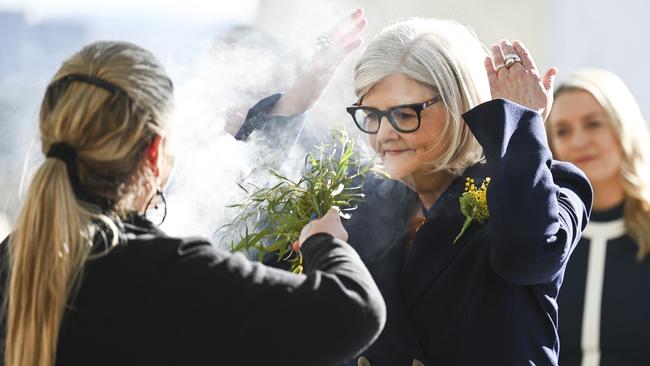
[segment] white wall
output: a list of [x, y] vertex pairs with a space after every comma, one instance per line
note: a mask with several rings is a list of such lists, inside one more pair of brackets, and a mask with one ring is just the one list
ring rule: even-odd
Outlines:
[[643, 0], [619, 0], [615, 1], [595, 0], [553, 0], [554, 11], [550, 21], [552, 25], [550, 35], [552, 46], [551, 60], [561, 69], [560, 80], [572, 70], [583, 67], [599, 67], [608, 69], [619, 75], [632, 91], [641, 107], [647, 122], [650, 122], [650, 69], [649, 65], [650, 55], [650, 2]]
[[[306, 41], [308, 36], [315, 35], [328, 29], [328, 24], [334, 24], [335, 14], [340, 14], [356, 6], [364, 6], [369, 22], [369, 26], [363, 37], [369, 40], [391, 21], [403, 17], [417, 16], [455, 19], [472, 27], [486, 46], [503, 38], [522, 40], [531, 51], [540, 69], [556, 66], [560, 68], [559, 81], [573, 70], [583, 67], [602, 67], [617, 73], [625, 81], [637, 98], [648, 121], [650, 117], [650, 69], [647, 65], [650, 58], [650, 41], [646, 40], [650, 33], [650, 1], [640, 0], [620, 0], [616, 1], [598, 0], [456, 0], [452, 1], [396, 0], [330, 0], [312, 1], [290, 0], [261, 0], [257, 20], [258, 25], [283, 41], [290, 47]], [[336, 86], [349, 83], [351, 66], [349, 62], [342, 67], [334, 88], [340, 93], [343, 89]]]
[[0, 213], [0, 243], [10, 232], [10, 225], [8, 221], [4, 215]]

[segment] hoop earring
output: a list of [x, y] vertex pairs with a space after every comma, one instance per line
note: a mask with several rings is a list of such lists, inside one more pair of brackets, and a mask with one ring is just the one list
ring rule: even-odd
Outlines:
[[167, 214], [167, 208], [165, 196], [160, 188], [156, 189], [156, 193], [148, 202], [145, 209], [145, 218], [147, 218], [146, 216], [150, 206], [154, 200], [158, 197], [160, 197], [160, 201], [158, 202], [154, 205], [154, 209], [158, 209], [161, 203], [162, 203], [164, 211], [163, 212], [163, 216], [161, 220], [157, 225], [159, 226], [163, 224], [166, 218]]

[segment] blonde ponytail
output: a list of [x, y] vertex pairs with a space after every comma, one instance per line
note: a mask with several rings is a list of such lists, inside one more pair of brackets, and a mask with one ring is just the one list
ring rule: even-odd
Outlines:
[[70, 184], [65, 163], [49, 158], [37, 172], [30, 186], [25, 203], [17, 222], [17, 228], [9, 242], [9, 263], [11, 268], [9, 285], [7, 311], [7, 340], [15, 340], [5, 351], [5, 365], [31, 365], [48, 366], [54, 364], [59, 329], [65, 306], [73, 285], [90, 251], [92, 214], [78, 204]]
[[[119, 233], [114, 217], [124, 216], [135, 209], [135, 201], [143, 196], [142, 177], [146, 175], [142, 164], [144, 153], [154, 135], [165, 133], [166, 116], [172, 106], [173, 97], [171, 81], [152, 54], [132, 44], [120, 42], [97, 42], [86, 47], [65, 62], [46, 91], [40, 114], [40, 127], [43, 152], [47, 154], [53, 145], [64, 143], [75, 151], [72, 160], [49, 158], [40, 166], [31, 183], [8, 247], [8, 277], [5, 286], [3, 314], [6, 331], [4, 362], [6, 366], [54, 366], [62, 319], [80, 281], [84, 264], [90, 258], [99, 228], [98, 222], [103, 222], [112, 233], [102, 236], [111, 238], [108, 248], [117, 244]], [[97, 205], [87, 197], [97, 197], [108, 205]], [[106, 86], [114, 86], [116, 93]]]

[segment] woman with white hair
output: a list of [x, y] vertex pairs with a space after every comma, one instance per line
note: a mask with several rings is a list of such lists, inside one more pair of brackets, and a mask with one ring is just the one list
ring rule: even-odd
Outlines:
[[650, 365], [650, 343], [644, 335], [650, 333], [650, 318], [646, 316], [650, 303], [650, 294], [644, 279], [650, 279], [650, 174], [650, 141], [646, 124], [635, 98], [621, 79], [609, 71], [598, 69], [584, 69], [571, 74], [555, 91], [555, 101], [547, 123], [548, 138], [556, 158], [574, 163], [585, 172], [594, 189], [593, 212], [583, 238], [573, 254], [566, 270], [563, 287], [558, 302], [562, 310], [560, 314], [561, 365]]
[[[522, 43], [504, 41], [492, 46], [490, 57], [472, 32], [456, 22], [431, 19], [407, 19], [385, 29], [368, 45], [355, 69], [354, 80], [358, 101], [347, 109], [357, 127], [367, 135], [391, 180], [369, 175], [364, 186], [365, 200], [345, 223], [350, 242], [369, 268], [387, 303], [387, 324], [378, 340], [348, 365], [557, 365], [559, 352], [557, 299], [566, 264], [588, 220], [592, 197], [591, 188], [584, 174], [571, 164], [554, 161], [546, 141], [544, 122], [552, 103], [553, 80], [557, 71], [552, 67], [542, 76]], [[274, 103], [253, 109], [264, 117]]]
[[359, 365], [558, 365], [557, 308], [556, 301], [567, 261], [587, 222], [591, 203], [591, 191], [588, 181], [574, 165], [552, 160], [543, 123], [551, 104], [555, 68], [541, 75], [523, 44], [504, 40], [491, 47], [491, 57], [470, 30], [456, 22], [431, 19], [409, 19], [388, 27], [371, 41], [355, 67], [354, 80], [358, 102], [347, 109], [359, 129], [369, 135], [369, 141], [392, 180], [371, 180], [366, 187], [367, 199], [346, 225], [352, 245], [358, 250], [385, 297], [388, 312], [387, 325], [377, 341], [355, 361]]

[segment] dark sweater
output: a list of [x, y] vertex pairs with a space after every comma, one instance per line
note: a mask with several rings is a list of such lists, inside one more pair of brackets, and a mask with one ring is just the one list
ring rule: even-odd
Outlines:
[[623, 219], [623, 204], [608, 210], [593, 213], [584, 235], [572, 256], [567, 268], [558, 302], [561, 309], [559, 331], [561, 343], [560, 362], [561, 366], [633, 366], [650, 365], [650, 339], [645, 335], [650, 334], [650, 293], [646, 280], [650, 280], [650, 260], [647, 258], [642, 261], [636, 259], [638, 247], [626, 231]]
[[[365, 267], [354, 250], [346, 243], [325, 234], [314, 235], [305, 242], [303, 248], [305, 275], [297, 275], [251, 262], [240, 254], [230, 254], [216, 249], [206, 240], [168, 237], [149, 222], [140, 219], [126, 225], [123, 241], [106, 255], [87, 261], [78, 294], [71, 301], [62, 325], [57, 356], [57, 365], [316, 365], [330, 365], [359, 353], [377, 336], [385, 321], [385, 308], [380, 294]], [[2, 252], [8, 246], [5, 239]]]

